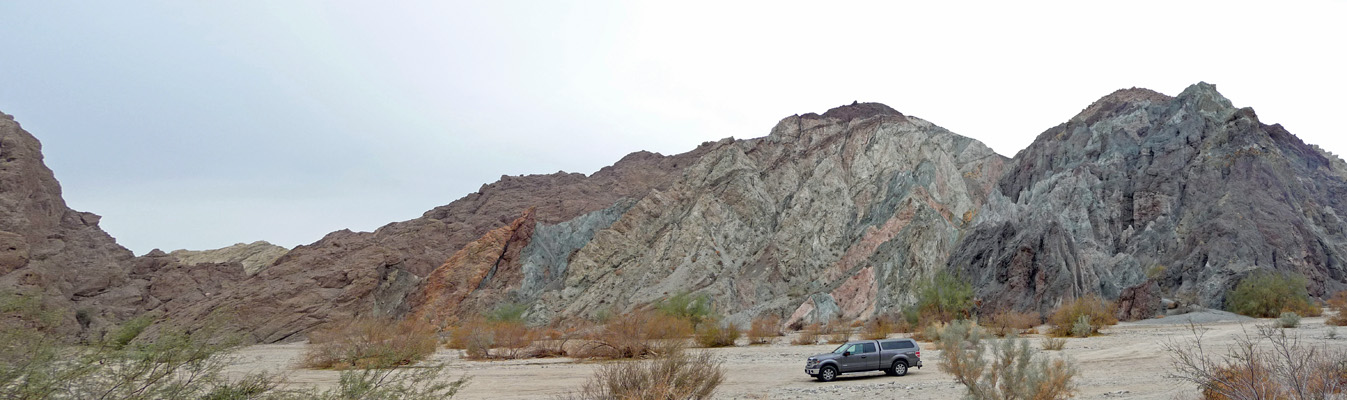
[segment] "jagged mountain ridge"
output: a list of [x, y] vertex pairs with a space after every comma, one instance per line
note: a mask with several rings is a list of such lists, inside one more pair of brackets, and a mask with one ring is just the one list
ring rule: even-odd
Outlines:
[[[563, 173], [506, 178], [413, 220], [390, 224], [373, 232], [337, 231], [310, 245], [298, 246], [252, 277], [227, 265], [182, 265], [159, 253], [126, 260], [134, 285], [108, 285], [108, 292], [123, 293], [123, 310], [164, 312], [166, 325], [199, 326], [220, 310], [234, 313], [229, 326], [261, 342], [297, 340], [320, 324], [365, 315], [428, 316], [447, 322], [511, 302], [529, 304], [528, 317], [536, 322], [630, 310], [683, 290], [709, 295], [737, 323], [768, 312], [795, 320], [867, 317], [911, 303], [913, 285], [946, 268], [975, 281], [986, 308], [1048, 309], [1062, 299], [1096, 292], [1110, 298], [1143, 281], [1147, 270], [1162, 264], [1161, 290], [1197, 293], [1207, 305], [1219, 306], [1223, 292], [1253, 269], [1291, 270], [1311, 277], [1316, 296], [1343, 288], [1344, 223], [1339, 219], [1347, 174], [1342, 160], [1296, 139], [1279, 126], [1261, 124], [1251, 109], [1236, 109], [1209, 84], [1197, 84], [1175, 98], [1143, 89], [1123, 90], [1102, 98], [1066, 123], [1046, 131], [1012, 160], [996, 154], [979, 143], [874, 102], [784, 118], [766, 137], [705, 143], [691, 152], [668, 157], [639, 151], [590, 176]], [[173, 290], [164, 283], [195, 276], [187, 290]], [[241, 283], [210, 286], [212, 273]]]
[[1060, 298], [1095, 293], [1115, 298], [1122, 289], [1142, 283], [1151, 268], [1164, 267], [1158, 283], [1167, 290], [1195, 293], [1208, 305], [1221, 306], [1224, 293], [1255, 268], [1295, 272], [1309, 277], [1311, 294], [1322, 296], [1344, 289], [1347, 243], [1342, 216], [1347, 205], [1347, 187], [1342, 160], [1307, 145], [1278, 125], [1263, 125], [1251, 108], [1236, 108], [1210, 84], [1198, 83], [1174, 98], [1143, 89], [1122, 90], [1105, 97], [1065, 123], [1046, 131], [1016, 157], [998, 184], [1003, 197], [992, 216], [967, 234], [949, 265], [972, 279], [980, 295], [993, 306], [1047, 310]]

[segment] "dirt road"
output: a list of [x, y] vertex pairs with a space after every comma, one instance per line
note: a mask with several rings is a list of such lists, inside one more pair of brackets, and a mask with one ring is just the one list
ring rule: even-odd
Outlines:
[[[964, 391], [949, 375], [938, 370], [943, 357], [928, 343], [922, 343], [923, 369], [914, 369], [905, 377], [891, 377], [880, 372], [843, 376], [831, 383], [818, 383], [803, 372], [804, 361], [809, 355], [830, 351], [834, 345], [792, 346], [786, 336], [773, 345], [742, 346], [709, 350], [723, 363], [727, 379], [716, 394], [724, 399], [910, 398], [955, 399], [963, 397]], [[1163, 348], [1165, 342], [1191, 340], [1188, 326], [1152, 320], [1142, 323], [1125, 323], [1105, 329], [1104, 335], [1081, 339], [1069, 339], [1063, 352], [1043, 352], [1053, 357], [1064, 356], [1073, 360], [1080, 371], [1078, 399], [1197, 399], [1196, 386], [1170, 378], [1170, 358]], [[466, 374], [473, 378], [457, 399], [547, 399], [575, 390], [587, 380], [599, 362], [568, 359], [536, 359], [486, 362], [461, 360], [457, 350], [441, 350], [432, 357], [432, 362], [447, 363], [454, 376]], [[332, 371], [315, 371], [295, 367], [303, 355], [304, 344], [250, 346], [242, 350], [229, 373], [237, 375], [256, 370], [287, 371], [287, 385], [328, 387], [335, 384], [338, 374]], [[1272, 320], [1204, 323], [1206, 346], [1222, 349], [1245, 331]], [[1300, 327], [1293, 330], [1309, 342], [1347, 347], [1347, 330], [1343, 330], [1335, 340], [1329, 338], [1332, 327], [1324, 326], [1324, 318], [1305, 318]], [[1042, 335], [1028, 335], [1036, 349]]]

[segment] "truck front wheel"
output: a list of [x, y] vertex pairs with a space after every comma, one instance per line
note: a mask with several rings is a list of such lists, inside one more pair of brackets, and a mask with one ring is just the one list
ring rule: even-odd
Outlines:
[[823, 366], [817, 376], [817, 380], [824, 382], [829, 382], [834, 380], [837, 376], [837, 369], [833, 366]]

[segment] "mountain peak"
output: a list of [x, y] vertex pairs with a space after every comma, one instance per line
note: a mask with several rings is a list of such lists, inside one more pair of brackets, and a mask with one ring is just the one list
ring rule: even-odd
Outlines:
[[1199, 112], [1216, 114], [1235, 109], [1230, 101], [1218, 92], [1215, 85], [1204, 82], [1191, 85], [1178, 95], [1178, 99], [1185, 104], [1193, 104]]
[[833, 108], [821, 115], [811, 113], [802, 115], [803, 118], [812, 119], [838, 119], [844, 121], [848, 121], [856, 119], [863, 119], [880, 115], [903, 116], [903, 114], [892, 108], [881, 103], [870, 102], [862, 103], [854, 100], [851, 104]]
[[1149, 89], [1133, 87], [1128, 89], [1119, 89], [1097, 100], [1073, 118], [1088, 121], [1094, 121], [1108, 114], [1115, 113], [1129, 104], [1164, 102], [1172, 101], [1174, 98]]

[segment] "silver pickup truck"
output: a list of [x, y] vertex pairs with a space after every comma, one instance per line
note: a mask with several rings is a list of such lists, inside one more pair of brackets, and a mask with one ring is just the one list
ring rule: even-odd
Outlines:
[[849, 342], [838, 347], [832, 352], [815, 355], [808, 358], [805, 370], [807, 374], [824, 382], [833, 381], [839, 374], [882, 370], [890, 375], [901, 376], [905, 375], [910, 365], [921, 369], [920, 348], [913, 339], [888, 339], [886, 340], [870, 340]]

